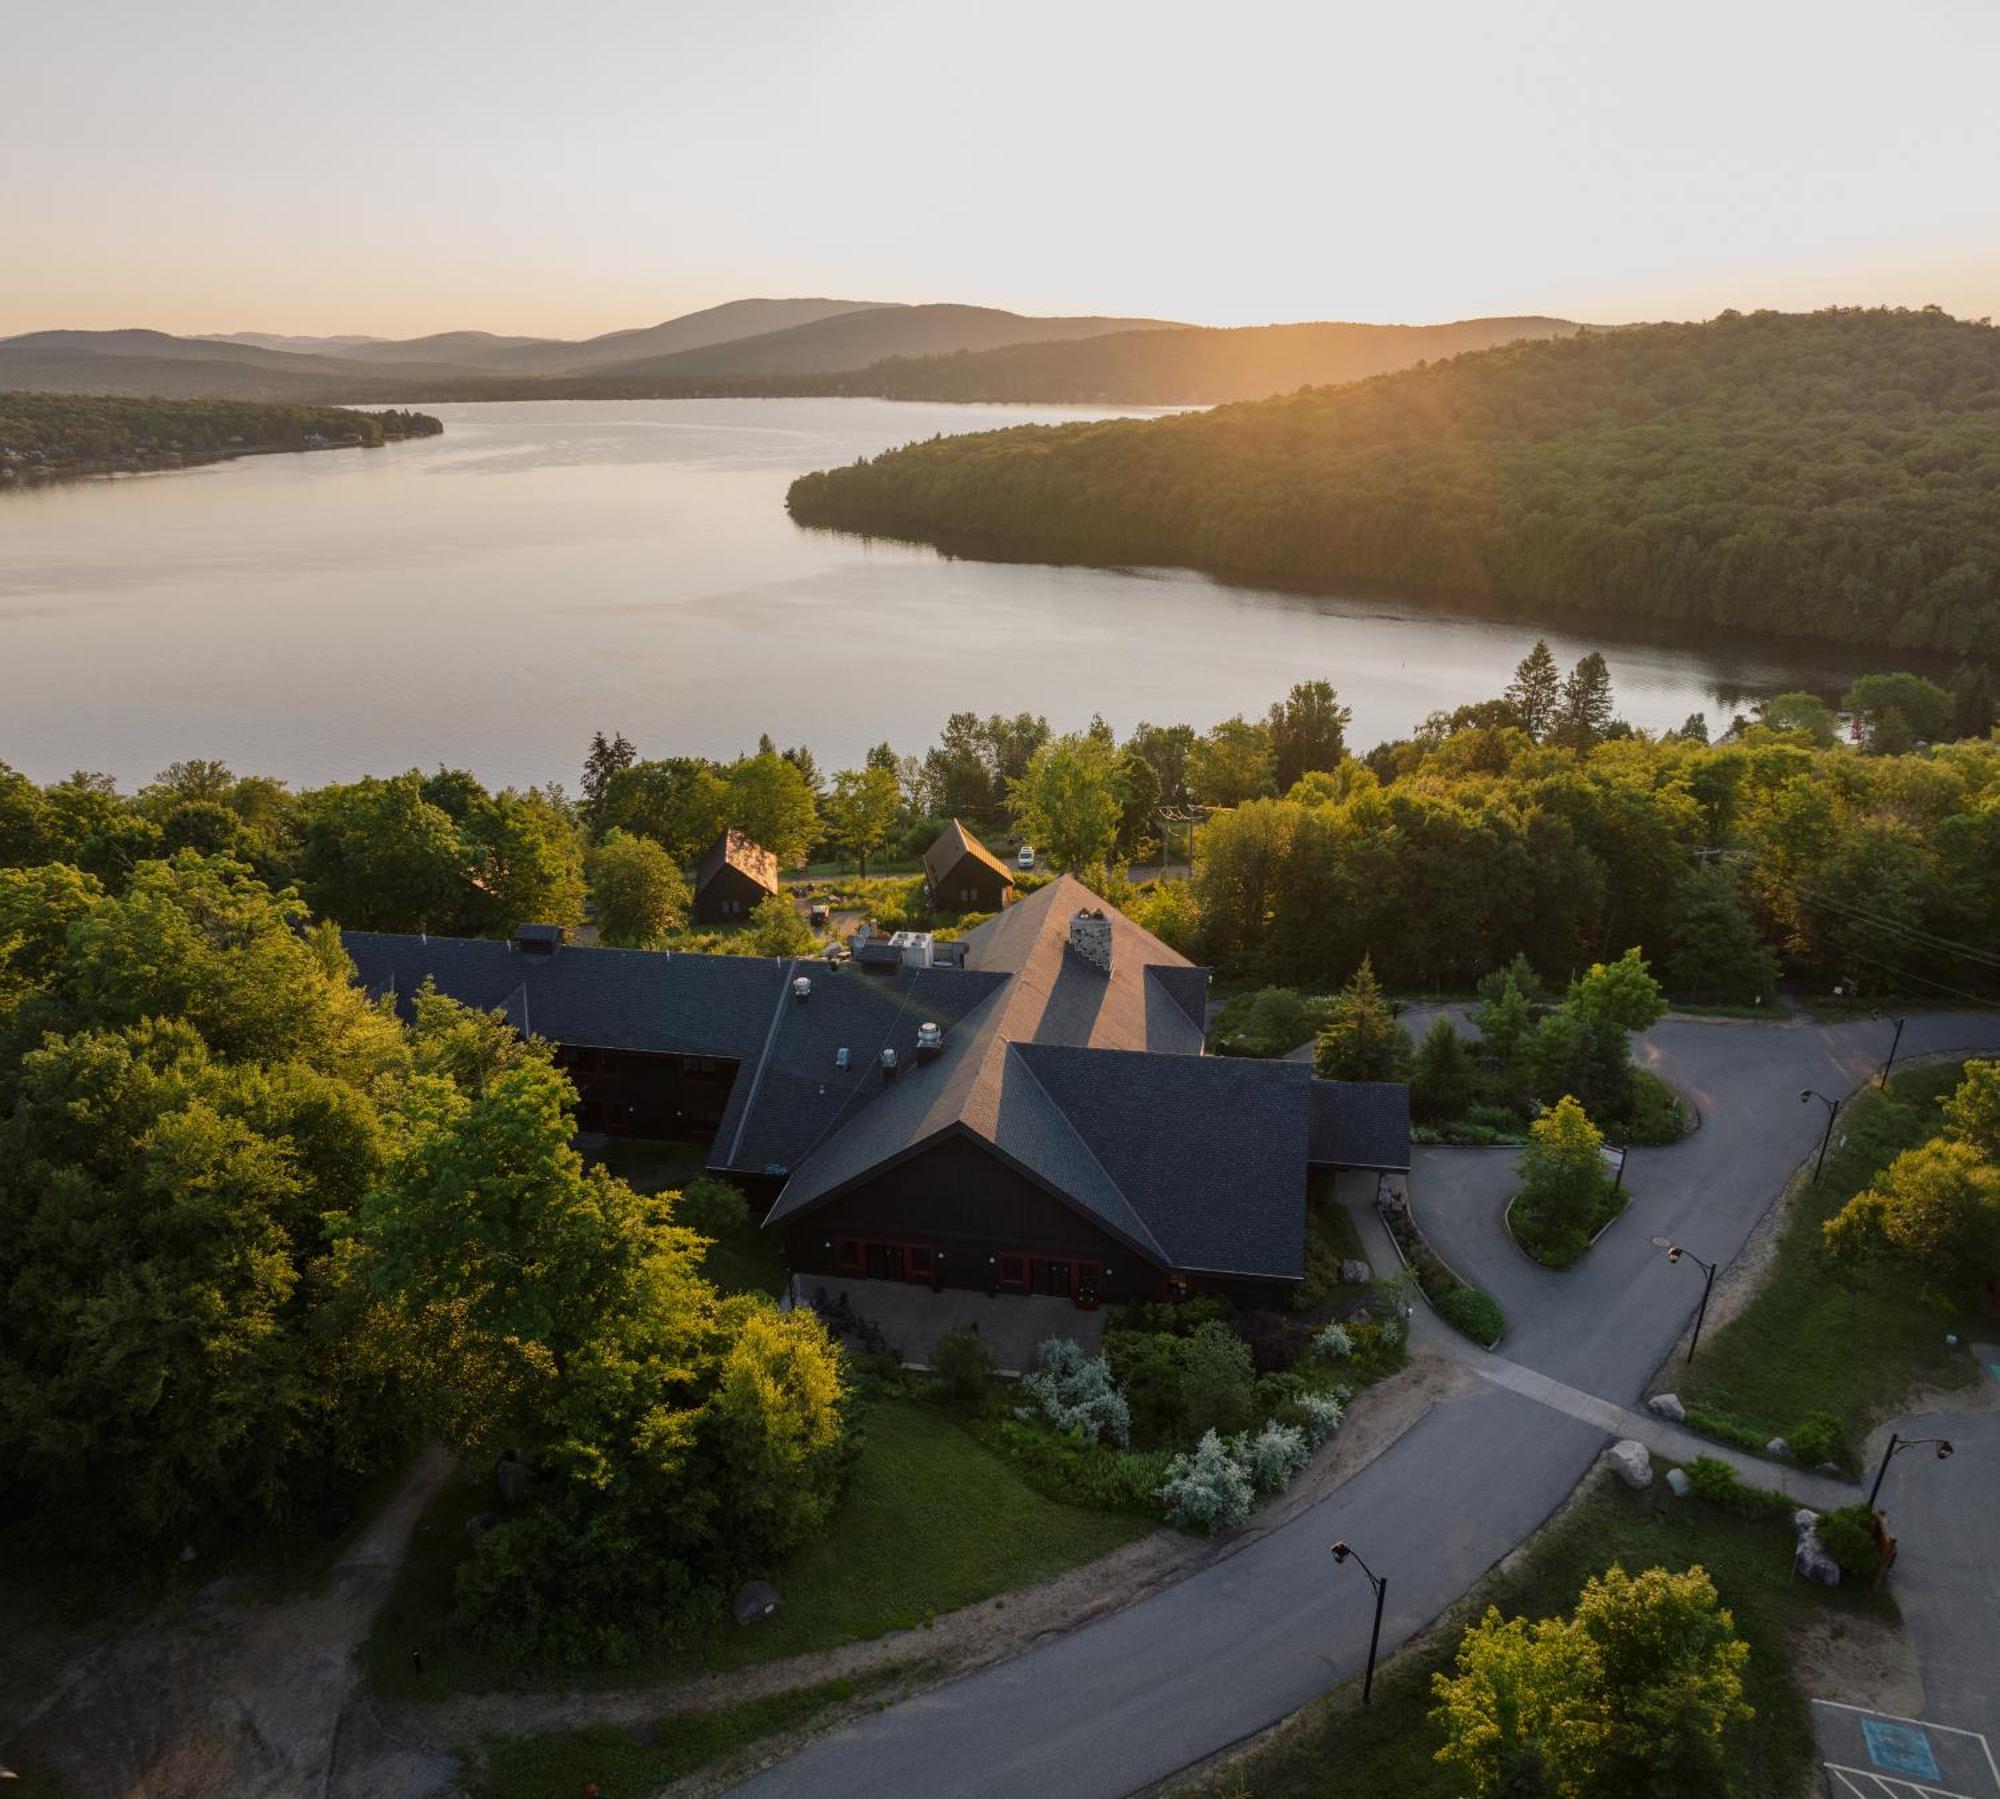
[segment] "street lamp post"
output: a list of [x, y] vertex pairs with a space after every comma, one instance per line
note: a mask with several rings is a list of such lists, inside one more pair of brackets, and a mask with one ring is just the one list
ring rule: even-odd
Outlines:
[[1655, 1235], [1651, 1240], [1654, 1246], [1666, 1249], [1670, 1263], [1677, 1263], [1685, 1256], [1704, 1270], [1705, 1278], [1703, 1291], [1685, 1362], [1692, 1364], [1718, 1265], [1685, 1250], [1669, 1237]]
[[1872, 1514], [1889, 1465], [1894, 1455], [1905, 1449], [1921, 1446], [1933, 1446], [1937, 1461], [1948, 1460], [1954, 1454], [1954, 1445], [1945, 1438], [1903, 1439], [1892, 1432], [1868, 1498], [1868, 1509]]
[[1337, 1564], [1343, 1564], [1351, 1555], [1374, 1589], [1375, 1607], [1364, 1682], [1363, 1704], [1371, 1703], [1373, 1678], [1386, 1593], [1386, 1576], [1377, 1576], [1345, 1541], [1337, 1541], [1330, 1548]]
[[1827, 1120], [1816, 1162], [1813, 1182], [1816, 1186], [1820, 1176], [1829, 1144], [1834, 1123], [1840, 1109], [1841, 1100], [1829, 1098], [1813, 1089], [1808, 1088], [1801, 1091], [1800, 1098], [1802, 1105], [1816, 1098], [1828, 1108]]
[[1895, 1060], [1907, 1019], [1903, 1017], [1898, 1017], [1893, 1020], [1895, 1027], [1895, 1033], [1891, 1048], [1880, 1075], [1879, 1086], [1885, 1088]]

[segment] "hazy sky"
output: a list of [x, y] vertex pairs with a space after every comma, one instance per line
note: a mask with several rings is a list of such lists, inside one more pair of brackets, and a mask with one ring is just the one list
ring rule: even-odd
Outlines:
[[1314, 317], [1411, 321], [1530, 310], [1605, 321], [1846, 302], [1939, 303], [1962, 315], [2000, 314], [2000, 0], [1732, 0], [1727, 4], [1402, 4], [899, 0], [396, 0], [168, 0], [14, 0], [0, 41], [0, 333], [54, 326], [409, 334], [459, 327], [582, 336], [749, 294], [976, 301], [1036, 312], [1132, 312], [1224, 324]]

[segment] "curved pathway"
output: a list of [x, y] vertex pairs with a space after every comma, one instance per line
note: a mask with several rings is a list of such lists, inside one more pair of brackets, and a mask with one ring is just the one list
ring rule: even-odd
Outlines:
[[[1649, 1246], [1652, 1233], [1671, 1233], [1713, 1261], [1734, 1256], [1795, 1167], [1816, 1144], [1824, 1113], [1797, 1098], [1806, 1085], [1839, 1095], [1863, 1083], [1887, 1050], [1889, 1027], [1869, 1020], [1827, 1027], [1667, 1019], [1640, 1041], [1641, 1057], [1701, 1107], [1703, 1128], [1671, 1148], [1634, 1151], [1626, 1177], [1634, 1202], [1582, 1262], [1561, 1277], [1530, 1265], [1499, 1228], [1513, 1157], [1493, 1151], [1420, 1150], [1412, 1187], [1425, 1228], [1464, 1275], [1493, 1291], [1510, 1318], [1500, 1357], [1465, 1356], [1487, 1380], [1435, 1407], [1381, 1456], [1310, 1511], [1188, 1580], [1110, 1617], [829, 1735], [751, 1779], [739, 1791], [820, 1799], [905, 1792], [1116, 1799], [1273, 1723], [1361, 1668], [1372, 1600], [1366, 1581], [1335, 1574], [1326, 1545], [1349, 1537], [1391, 1581], [1382, 1637], [1386, 1651], [1421, 1628], [1537, 1527], [1574, 1488], [1693, 1314], [1701, 1282]], [[2000, 1048], [2000, 1013], [1913, 1016], [1901, 1053]]]

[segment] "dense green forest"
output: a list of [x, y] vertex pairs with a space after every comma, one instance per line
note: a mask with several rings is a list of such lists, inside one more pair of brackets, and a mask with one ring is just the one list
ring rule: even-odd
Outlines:
[[334, 407], [209, 400], [164, 400], [0, 391], [0, 475], [62, 472], [82, 467], [115, 467], [277, 450], [365, 446], [442, 432], [442, 422], [426, 414], [397, 410], [368, 413]]
[[2000, 638], [2000, 331], [1928, 310], [1738, 315], [1522, 344], [1360, 382], [1167, 419], [1037, 427], [933, 440], [795, 482], [789, 504], [799, 522], [1058, 558], [1187, 565], [1268, 577], [1369, 583], [1526, 607], [1989, 655]]

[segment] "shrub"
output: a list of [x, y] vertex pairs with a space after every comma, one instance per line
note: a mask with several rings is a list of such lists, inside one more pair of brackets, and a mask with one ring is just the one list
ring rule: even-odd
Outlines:
[[1130, 1441], [1130, 1416], [1126, 1398], [1115, 1386], [1105, 1357], [1087, 1357], [1073, 1339], [1046, 1339], [1038, 1350], [1036, 1371], [1021, 1381], [1023, 1395], [1060, 1431], [1081, 1433], [1088, 1441], [1108, 1441], [1123, 1449]]
[[1223, 1294], [1202, 1294], [1184, 1301], [1172, 1302], [1135, 1302], [1115, 1309], [1110, 1315], [1108, 1326], [1109, 1331], [1144, 1332], [1183, 1336], [1190, 1335], [1204, 1323], [1229, 1321], [1237, 1314], [1235, 1304]]
[[1302, 1428], [1268, 1420], [1256, 1434], [1239, 1436], [1231, 1443], [1231, 1454], [1248, 1475], [1259, 1493], [1274, 1494], [1284, 1490], [1309, 1459], [1311, 1450]]
[[1304, 1330], [1289, 1323], [1276, 1311], [1254, 1310], [1236, 1320], [1235, 1331], [1249, 1349], [1254, 1368], [1260, 1373], [1274, 1373], [1289, 1368], [1297, 1358], [1305, 1343]]
[[1809, 1413], [1790, 1429], [1786, 1437], [1797, 1459], [1803, 1464], [1812, 1465], [1843, 1460], [1846, 1453], [1842, 1423], [1838, 1418], [1822, 1409]]
[[712, 1239], [725, 1236], [746, 1226], [749, 1216], [747, 1198], [730, 1182], [702, 1175], [689, 1182], [672, 1202], [673, 1221]]
[[1689, 1429], [1758, 1454], [1763, 1453], [1769, 1434], [1743, 1425], [1727, 1416], [1690, 1403], [1686, 1408], [1685, 1422]]
[[1253, 1481], [1231, 1455], [1215, 1429], [1206, 1430], [1194, 1451], [1174, 1456], [1156, 1496], [1165, 1502], [1167, 1518], [1176, 1525], [1210, 1534], [1239, 1525], [1249, 1517], [1254, 1495]]
[[1824, 1514], [1819, 1520], [1818, 1531], [1822, 1544], [1839, 1566], [1843, 1576], [1853, 1579], [1870, 1579], [1878, 1572], [1881, 1555], [1876, 1543], [1873, 1512], [1864, 1500], [1852, 1504]]
[[1350, 1358], [1354, 1351], [1353, 1339], [1345, 1327], [1336, 1321], [1327, 1325], [1313, 1338], [1311, 1348], [1314, 1357], [1321, 1360], [1342, 1360]]
[[1307, 1392], [1293, 1402], [1293, 1407], [1301, 1415], [1301, 1425], [1310, 1444], [1316, 1449], [1338, 1430], [1344, 1420], [1344, 1402], [1336, 1395]]
[[978, 1428], [980, 1436], [1035, 1489], [1053, 1499], [1094, 1509], [1156, 1515], [1160, 1509], [1158, 1493], [1167, 1465], [1164, 1455], [1113, 1450], [1010, 1418], [994, 1418]]
[[1183, 1414], [1182, 1389], [1182, 1339], [1168, 1334], [1113, 1329], [1105, 1334], [1102, 1349], [1115, 1381], [1125, 1391], [1134, 1439], [1148, 1445], [1179, 1438]]
[[1574, 1260], [1613, 1211], [1612, 1180], [1602, 1161], [1603, 1137], [1574, 1097], [1565, 1096], [1530, 1127], [1530, 1143], [1520, 1160], [1521, 1185], [1513, 1208], [1513, 1228], [1523, 1247], [1545, 1264], [1560, 1267]]
[[1730, 1465], [1715, 1457], [1699, 1456], [1684, 1467], [1696, 1497], [1747, 1518], [1788, 1519], [1796, 1503], [1787, 1495], [1744, 1482]]
[[1229, 1327], [1215, 1321], [1202, 1325], [1181, 1346], [1183, 1420], [1188, 1436], [1235, 1432], [1246, 1428], [1252, 1416], [1255, 1377], [1250, 1350]]
[[1504, 1330], [1504, 1317], [1496, 1301], [1481, 1290], [1462, 1285], [1444, 1293], [1434, 1301], [1438, 1313], [1445, 1321], [1476, 1342], [1489, 1347], [1498, 1340]]
[[1307, 1042], [1314, 1035], [1314, 1018], [1305, 1000], [1293, 989], [1272, 986], [1255, 993], [1235, 995], [1221, 1007], [1215, 1019], [1214, 1038], [1217, 1049], [1229, 1055], [1270, 1058], [1281, 1056]]
[[933, 1351], [930, 1363], [933, 1387], [938, 1396], [956, 1409], [967, 1412], [984, 1411], [990, 1397], [993, 1362], [989, 1351], [976, 1331], [963, 1327], [943, 1333]]

